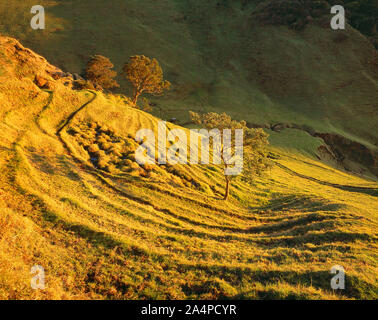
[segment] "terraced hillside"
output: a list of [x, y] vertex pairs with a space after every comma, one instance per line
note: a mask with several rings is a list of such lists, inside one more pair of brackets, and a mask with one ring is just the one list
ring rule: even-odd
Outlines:
[[[306, 150], [301, 154], [287, 144], [294, 129], [284, 131], [280, 137], [276, 131], [271, 136], [281, 147], [270, 147], [275, 166], [267, 174], [249, 185], [239, 180], [232, 187], [229, 202], [222, 201], [223, 179], [220, 168], [211, 166], [181, 166], [139, 167], [130, 155], [135, 148], [133, 137], [139, 128], [157, 129], [158, 118], [129, 106], [123, 98], [92, 91], [73, 91], [64, 79], [53, 79], [52, 75], [58, 70], [13, 39], [1, 37], [0, 42], [0, 213], [0, 298], [66, 299], [91, 298], [150, 299], [275, 298], [334, 299], [377, 298], [377, 204], [378, 184], [338, 170], [319, 162], [314, 156], [322, 141], [297, 131], [295, 142], [305, 142]], [[330, 268], [341, 264], [347, 272], [346, 290], [334, 292], [330, 287]], [[46, 290], [37, 291], [30, 289], [30, 267], [37, 263], [46, 269]], [[48, 89], [40, 89], [33, 83], [36, 75], [48, 80]]]
[[[378, 159], [376, 122], [378, 94], [377, 86], [378, 76], [377, 51], [365, 36], [348, 25], [345, 31], [335, 31], [330, 28], [330, 9], [326, 1], [240, 0], [234, 1], [164, 0], [159, 2], [148, 0], [114, 0], [111, 7], [104, 0], [54, 1], [41, 0], [39, 4], [45, 6], [47, 17], [45, 30], [35, 31], [30, 28], [30, 9], [35, 3], [30, 0], [22, 0], [0, 4], [0, 32], [15, 37], [65, 71], [81, 74], [91, 54], [101, 54], [110, 58], [119, 71], [130, 55], [141, 54], [157, 58], [162, 65], [167, 79], [174, 84], [170, 94], [160, 98], [149, 97], [154, 106], [154, 115], [164, 119], [176, 118], [181, 124], [188, 123], [188, 108], [197, 111], [225, 111], [237, 120], [243, 118], [253, 126], [272, 127], [292, 127], [305, 132], [301, 135], [305, 137], [310, 133], [322, 138], [332, 152], [318, 152], [323, 160], [331, 158], [331, 164], [371, 177], [378, 174], [377, 163]], [[369, 36], [375, 36], [365, 30], [361, 21], [374, 21], [374, 1], [365, 1], [360, 6], [343, 0], [348, 12], [347, 18]], [[131, 89], [123, 78], [119, 77], [122, 93], [130, 94]], [[361, 157], [356, 160], [348, 151], [350, 144]], [[289, 136], [299, 135], [294, 132], [287, 132]]]

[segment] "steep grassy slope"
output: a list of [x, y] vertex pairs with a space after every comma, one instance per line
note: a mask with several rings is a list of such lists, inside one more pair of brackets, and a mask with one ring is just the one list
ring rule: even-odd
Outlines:
[[[222, 202], [223, 180], [220, 168], [201, 166], [179, 166], [151, 169], [128, 166], [125, 170], [113, 171], [106, 167], [102, 171], [87, 151], [95, 143], [116, 162], [116, 153], [106, 147], [106, 142], [113, 144], [129, 141], [140, 127], [156, 130], [158, 119], [151, 115], [130, 107], [116, 97], [90, 91], [74, 91], [63, 85], [64, 79], [52, 80], [51, 75], [55, 68], [10, 38], [1, 38], [0, 63], [2, 70], [0, 77], [0, 225], [0, 298], [83, 298], [162, 299], [193, 298], [328, 298], [332, 299], [377, 298], [377, 184], [334, 169], [313, 159], [319, 140], [298, 133], [296, 140], [305, 142], [307, 154], [296, 153], [290, 145], [280, 142], [281, 148], [271, 148], [276, 164], [270, 172], [250, 185], [237, 181], [232, 188], [230, 201]], [[46, 269], [47, 290], [34, 292], [30, 287], [30, 267], [38, 263]], [[341, 264], [347, 271], [346, 290], [335, 292], [330, 289], [330, 267]], [[50, 90], [41, 90], [32, 83], [36, 74], [48, 78]], [[99, 141], [98, 132], [106, 141]]]
[[[257, 6], [265, 1], [232, 1], [164, 0], [159, 2], [148, 0], [115, 0], [110, 7], [106, 1], [98, 0], [63, 1], [39, 1], [45, 6], [48, 17], [46, 31], [32, 31], [29, 26], [31, 1], [23, 0], [4, 5], [0, 10], [2, 21], [0, 30], [21, 40], [58, 66], [67, 71], [80, 73], [91, 54], [102, 54], [111, 58], [119, 70], [130, 55], [139, 54], [156, 57], [161, 63], [168, 79], [175, 85], [171, 94], [162, 99], [151, 99], [158, 104], [154, 114], [167, 119], [174, 117], [186, 122], [188, 118], [187, 109], [226, 111], [236, 118], [243, 118], [251, 123], [263, 125], [281, 122], [308, 126], [319, 132], [339, 134], [376, 150], [377, 134], [375, 121], [378, 97], [377, 92], [377, 53], [367, 39], [355, 30], [348, 26], [346, 31], [332, 31], [329, 26], [330, 16], [314, 17], [303, 30], [294, 30], [282, 25], [271, 25], [259, 22]], [[121, 80], [124, 90], [128, 91], [127, 84]]]

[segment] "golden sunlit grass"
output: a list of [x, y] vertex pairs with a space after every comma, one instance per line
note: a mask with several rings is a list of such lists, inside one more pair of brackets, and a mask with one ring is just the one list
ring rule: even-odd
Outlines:
[[[51, 92], [38, 90], [29, 80], [15, 78], [9, 73], [2, 77], [0, 96], [6, 107], [0, 110], [0, 299], [209, 299], [232, 298], [267, 299], [377, 299], [377, 184], [332, 168], [314, 159], [315, 148], [300, 155], [287, 148], [271, 148], [276, 164], [265, 176], [257, 178], [252, 186], [238, 180], [233, 184], [229, 201], [221, 201], [224, 184], [221, 168], [206, 166], [181, 166], [159, 169], [154, 179], [129, 169], [113, 172], [97, 165], [91, 158], [85, 143], [90, 142], [94, 152], [108, 150], [106, 143], [114, 144], [114, 139], [129, 139], [141, 128], [157, 129], [158, 119], [149, 114], [131, 107], [121, 99], [89, 91], [75, 92], [57, 82]], [[347, 273], [346, 290], [335, 292], [330, 287], [330, 268], [335, 265], [343, 265]], [[47, 290], [35, 291], [30, 288], [30, 268], [37, 263], [45, 267]], [[38, 96], [25, 98], [32, 88], [37, 92]], [[97, 138], [89, 126], [102, 134]], [[196, 184], [187, 185], [189, 176]], [[113, 164], [121, 156], [114, 154]], [[319, 141], [313, 141], [314, 148]]]

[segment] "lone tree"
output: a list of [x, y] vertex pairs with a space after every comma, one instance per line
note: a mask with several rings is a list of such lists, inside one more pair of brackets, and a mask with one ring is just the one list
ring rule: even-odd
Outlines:
[[[268, 140], [268, 135], [260, 128], [256, 129], [247, 127], [245, 121], [240, 121], [232, 120], [230, 116], [225, 113], [220, 114], [212, 112], [205, 114], [200, 114], [190, 111], [190, 116], [193, 122], [204, 127], [209, 130], [216, 129], [219, 135], [219, 137], [213, 136], [213, 142], [218, 138], [221, 143], [220, 158], [222, 167], [225, 169], [232, 167], [225, 157], [225, 150], [230, 154], [232, 153], [232, 148], [236, 146], [231, 143], [226, 146], [224, 137], [224, 133], [229, 129], [234, 135], [236, 129], [243, 129], [243, 155], [241, 160], [243, 165], [241, 176], [244, 181], [251, 182], [257, 174], [258, 176], [272, 165], [268, 157], [267, 147], [269, 143]], [[231, 182], [234, 177], [236, 176], [224, 174], [226, 184], [225, 185], [224, 201], [228, 199]], [[229, 150], [224, 149], [229, 147]]]
[[86, 75], [86, 79], [92, 82], [94, 86], [103, 89], [111, 89], [120, 86], [114, 79], [118, 73], [116, 71], [112, 70], [114, 66], [108, 58], [101, 55], [93, 55], [90, 59], [87, 65], [86, 72], [85, 70]]
[[133, 87], [133, 93], [132, 102], [136, 105], [139, 96], [144, 92], [149, 93], [155, 95], [161, 95], [165, 90], [169, 90], [171, 83], [163, 79], [163, 72], [161, 67], [156, 59], [151, 59], [143, 55], [138, 55], [130, 57], [131, 62], [124, 65], [123, 69], [123, 73], [126, 77], [131, 83]]

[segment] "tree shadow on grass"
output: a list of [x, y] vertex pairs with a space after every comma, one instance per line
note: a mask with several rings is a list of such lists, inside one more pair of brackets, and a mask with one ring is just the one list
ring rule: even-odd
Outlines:
[[312, 197], [298, 194], [299, 195], [285, 195], [281, 197], [272, 199], [266, 205], [259, 207], [253, 208], [249, 208], [258, 213], [263, 214], [275, 213], [281, 211], [296, 211], [305, 212], [328, 211], [337, 211], [345, 207], [345, 205], [337, 203], [332, 203], [325, 199]]
[[[333, 290], [331, 287], [331, 280], [335, 275], [330, 273], [330, 270], [320, 271], [299, 272], [295, 271], [277, 271], [251, 270], [246, 268], [221, 266], [217, 265], [210, 266], [180, 265], [181, 272], [191, 271], [204, 271], [209, 278], [215, 277], [222, 279], [231, 286], [236, 287], [243, 281], [244, 282], [250, 279], [251, 284], [255, 284], [259, 283], [263, 286], [270, 286], [268, 290], [261, 289], [257, 290], [257, 297], [261, 299], [304, 299], [309, 298], [302, 292], [292, 292], [284, 297], [281, 291], [273, 289], [270, 285], [285, 283], [295, 287], [299, 286], [313, 288], [321, 290], [329, 294], [336, 293], [345, 298], [364, 299], [375, 299], [378, 291], [378, 286], [368, 282], [354, 275], [345, 274], [345, 290]], [[204, 282], [203, 284], [198, 284], [191, 286], [185, 285], [184, 291], [188, 295], [192, 294], [197, 295], [208, 292], [209, 288], [208, 283]], [[248, 292], [237, 294], [227, 298], [236, 299], [250, 299], [251, 294]], [[225, 297], [218, 296], [220, 299]], [[328, 269], [327, 265], [324, 269]]]
[[347, 243], [354, 242], [359, 240], [363, 241], [372, 242], [378, 240], [371, 235], [364, 233], [342, 232], [340, 231], [328, 231], [330, 232], [318, 233], [311, 233], [303, 235], [291, 237], [262, 238], [255, 240], [255, 243], [264, 247], [292, 247], [303, 244], [310, 243], [316, 245], [320, 245], [325, 243], [329, 243], [338, 242]]
[[143, 255], [148, 256], [148, 253], [140, 248], [133, 246], [128, 246], [124, 243], [103, 232], [97, 231], [90, 228], [84, 225], [67, 222], [58, 216], [53, 212], [49, 210], [44, 210], [43, 214], [43, 218], [47, 221], [62, 228], [62, 229], [66, 231], [73, 232], [82, 238], [86, 240], [91, 243], [95, 247], [108, 249], [121, 248], [124, 254], [129, 254], [135, 256], [141, 256]]

